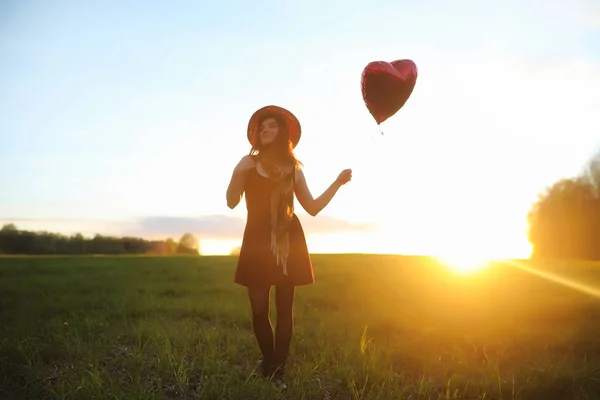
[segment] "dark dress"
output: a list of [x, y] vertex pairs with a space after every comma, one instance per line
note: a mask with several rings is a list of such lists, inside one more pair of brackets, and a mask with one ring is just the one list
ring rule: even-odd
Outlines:
[[288, 276], [283, 275], [283, 268], [277, 264], [270, 246], [270, 195], [274, 182], [258, 173], [257, 169], [251, 169], [248, 174], [245, 187], [245, 199], [247, 210], [247, 220], [235, 275], [235, 283], [245, 286], [264, 286], [288, 284], [295, 286], [308, 285], [314, 283], [314, 272], [303, 229], [297, 215], [294, 213], [289, 235], [290, 246], [287, 264]]

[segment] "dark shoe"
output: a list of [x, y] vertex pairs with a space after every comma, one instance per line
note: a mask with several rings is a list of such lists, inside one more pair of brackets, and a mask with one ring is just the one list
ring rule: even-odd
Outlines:
[[280, 390], [284, 390], [288, 388], [284, 381], [284, 375], [285, 369], [283, 364], [274, 367], [274, 370], [272, 376], [272, 381], [275, 387]]
[[286, 383], [282, 380], [278, 381], [273, 381], [273, 385], [276, 390], [280, 391], [284, 391], [288, 388], [287, 387]]

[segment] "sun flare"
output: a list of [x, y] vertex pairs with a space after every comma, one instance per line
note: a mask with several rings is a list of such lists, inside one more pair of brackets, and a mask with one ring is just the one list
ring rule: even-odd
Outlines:
[[476, 254], [456, 254], [452, 255], [438, 256], [437, 259], [454, 272], [465, 275], [474, 273], [485, 269], [492, 260], [491, 258]]

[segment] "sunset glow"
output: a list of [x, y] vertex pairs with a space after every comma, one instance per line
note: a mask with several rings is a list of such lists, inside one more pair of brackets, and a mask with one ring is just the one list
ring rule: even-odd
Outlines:
[[470, 252], [464, 252], [466, 253], [453, 255], [436, 257], [438, 260], [451, 270], [459, 274], [466, 275], [477, 272], [485, 268], [493, 260]]
[[[21, 229], [152, 238], [178, 238], [189, 231], [198, 237], [202, 254], [227, 254], [241, 243], [246, 213], [243, 201], [234, 211], [226, 206], [225, 193], [233, 168], [250, 149], [245, 130], [251, 113], [266, 104], [277, 104], [292, 110], [302, 123], [302, 137], [296, 149], [313, 196], [319, 196], [345, 167], [353, 169], [353, 178], [317, 217], [308, 216], [296, 202], [296, 209], [305, 229], [310, 251], [317, 253], [388, 253], [440, 255], [458, 270], [474, 270], [481, 260], [506, 257], [527, 258], [532, 250], [527, 237], [527, 213], [540, 192], [560, 178], [576, 175], [598, 145], [598, 111], [600, 107], [600, 65], [589, 23], [600, 11], [592, 2], [552, 7], [542, 2], [498, 2], [490, 6], [463, 0], [451, 6], [404, 2], [384, 2], [379, 9], [364, 3], [320, 5], [316, 20], [312, 2], [276, 5], [235, 25], [228, 22], [231, 13], [217, 3], [180, 6], [179, 17], [164, 21], [164, 33], [152, 28], [173, 10], [167, 4], [151, 10], [117, 2], [101, 12], [83, 2], [69, 8], [15, 4], [10, 24], [4, 24], [0, 54], [11, 62], [3, 67], [0, 119], [0, 165], [2, 189], [0, 223], [14, 223]], [[414, 59], [419, 73], [414, 92], [401, 110], [378, 127], [365, 106], [359, 85], [363, 68], [373, 60]], [[475, 25], [459, 30], [454, 20], [467, 16]], [[292, 50], [295, 57], [273, 57], [273, 51]], [[255, 8], [240, 2], [237, 13], [256, 12]], [[93, 33], [87, 38], [80, 34], [83, 25]]]

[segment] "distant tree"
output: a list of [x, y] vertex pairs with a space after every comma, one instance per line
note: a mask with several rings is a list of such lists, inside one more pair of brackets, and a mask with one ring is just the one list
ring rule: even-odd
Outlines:
[[175, 254], [177, 251], [178, 245], [176, 241], [172, 238], [168, 237], [166, 241], [167, 253], [168, 254]]
[[539, 196], [538, 200], [532, 207], [528, 215], [529, 231], [529, 240], [533, 246], [533, 257], [600, 260], [600, 157], [596, 156], [590, 162], [584, 173], [580, 176], [569, 179], [561, 179]]
[[151, 242], [146, 244], [145, 248], [145, 252], [146, 254], [157, 255], [168, 255], [168, 251], [166, 243], [163, 241], [153, 241]]
[[190, 233], [185, 233], [180, 239], [177, 251], [180, 254], [199, 254], [200, 252], [198, 239], [192, 234]]
[[68, 246], [68, 247], [70, 251], [71, 252], [75, 254], [85, 254], [86, 250], [86, 243], [85, 239], [81, 233], [77, 233], [71, 237], [69, 241], [70, 246]]
[[25, 240], [14, 224], [10, 223], [3, 226], [3, 227], [0, 231], [0, 249], [6, 254], [27, 254], [27, 249], [23, 242]]
[[590, 161], [586, 167], [583, 175], [586, 180], [591, 184], [595, 191], [597, 195], [600, 195], [600, 150]]
[[5, 224], [0, 231], [1, 232], [9, 233], [12, 232], [18, 232], [18, 230], [15, 224], [13, 223], [7, 223], [9, 224]]

